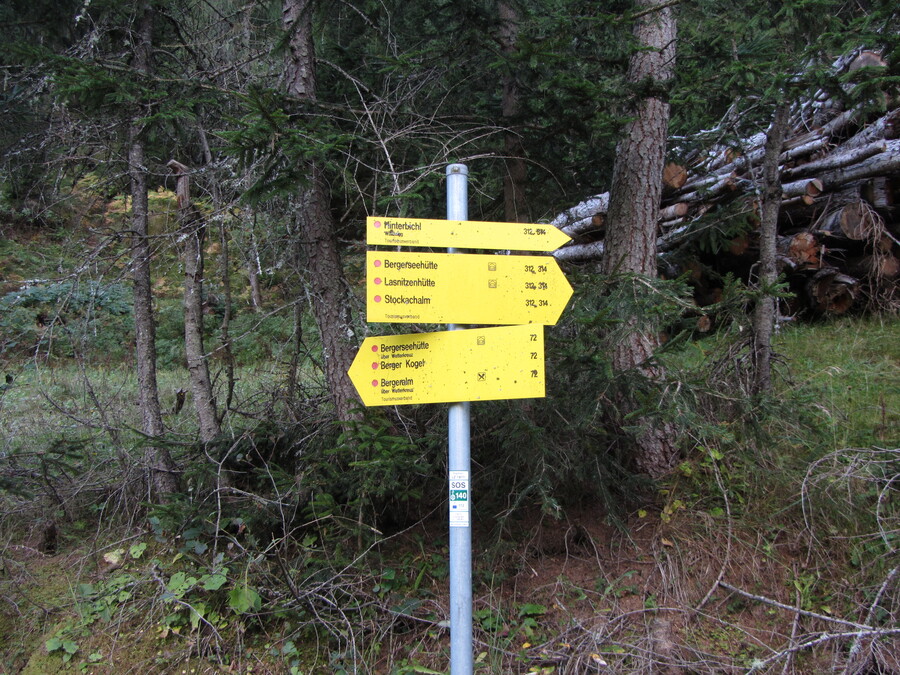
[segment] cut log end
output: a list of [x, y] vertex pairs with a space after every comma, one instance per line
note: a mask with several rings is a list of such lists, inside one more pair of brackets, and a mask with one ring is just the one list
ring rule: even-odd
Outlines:
[[688, 178], [688, 173], [684, 166], [670, 162], [663, 168], [663, 180], [664, 190], [677, 190], [684, 186]]
[[808, 182], [807, 186], [805, 191], [807, 196], [815, 197], [821, 194], [824, 188], [823, 182], [816, 177]]
[[873, 240], [876, 234], [880, 232], [880, 219], [876, 212], [865, 202], [860, 199], [845, 205], [826, 215], [819, 224], [819, 230], [824, 233], [856, 241], [866, 241]]
[[864, 67], [886, 67], [887, 63], [879, 52], [868, 50], [863, 50], [852, 61], [847, 68], [848, 72], [853, 72]]
[[816, 273], [807, 283], [807, 294], [811, 307], [818, 313], [833, 315], [842, 315], [851, 309], [855, 301], [859, 284], [858, 280], [842, 273], [834, 268], [824, 268]]
[[733, 256], [740, 256], [747, 252], [750, 248], [750, 237], [746, 234], [742, 234], [730, 241], [728, 249], [729, 253]]
[[848, 271], [860, 277], [864, 277], [878, 281], [892, 280], [900, 277], [900, 258], [890, 253], [882, 253], [878, 254], [868, 255], [850, 260], [847, 266]]
[[795, 262], [798, 266], [810, 268], [818, 267], [820, 263], [820, 255], [821, 247], [818, 240], [814, 234], [810, 232], [801, 232], [788, 239], [786, 252], [788, 257]]
[[820, 248], [814, 236], [808, 233], [795, 236], [789, 248], [789, 253], [792, 259], [796, 260], [798, 264], [811, 267], [815, 267], [819, 265], [820, 259], [819, 254]]

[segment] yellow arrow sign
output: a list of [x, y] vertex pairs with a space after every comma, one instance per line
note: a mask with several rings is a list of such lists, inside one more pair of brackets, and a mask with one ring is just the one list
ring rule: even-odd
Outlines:
[[367, 244], [375, 245], [426, 246], [535, 251], [553, 251], [569, 241], [570, 237], [554, 226], [545, 224], [534, 224], [401, 218], [376, 217], [367, 217]]
[[555, 324], [572, 294], [572, 289], [555, 260], [548, 256], [478, 255], [437, 253], [367, 252], [367, 321], [372, 322], [489, 324]]
[[545, 397], [543, 326], [511, 326], [366, 338], [348, 372], [365, 406], [371, 406]]

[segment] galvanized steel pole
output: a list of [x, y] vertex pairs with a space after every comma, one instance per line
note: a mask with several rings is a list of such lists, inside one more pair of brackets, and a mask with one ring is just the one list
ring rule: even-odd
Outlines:
[[[470, 458], [470, 410], [468, 401], [450, 405], [448, 438], [449, 444], [448, 471], [448, 489], [465, 489], [465, 500], [450, 501], [449, 524], [450, 588], [451, 675], [471, 675], [473, 671], [472, 618], [472, 566]], [[468, 220], [467, 187], [468, 168], [462, 164], [453, 164], [446, 167], [447, 185], [447, 220]], [[448, 330], [459, 330], [460, 326], [449, 324]], [[458, 252], [453, 248], [448, 248], [449, 253]]]

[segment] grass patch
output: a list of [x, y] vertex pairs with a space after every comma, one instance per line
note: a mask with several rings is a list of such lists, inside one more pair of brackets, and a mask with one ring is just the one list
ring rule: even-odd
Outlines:
[[893, 446], [900, 444], [900, 320], [894, 317], [836, 321], [821, 326], [797, 325], [781, 332], [774, 346], [790, 369], [794, 389], [804, 392], [817, 413], [832, 449], [844, 447]]

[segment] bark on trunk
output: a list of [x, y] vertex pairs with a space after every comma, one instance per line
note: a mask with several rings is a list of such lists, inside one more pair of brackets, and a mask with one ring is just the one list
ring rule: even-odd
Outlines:
[[[607, 247], [602, 269], [607, 275], [619, 271], [655, 276], [656, 264], [656, 230], [659, 213], [669, 109], [669, 102], [660, 96], [651, 95], [639, 99], [636, 103], [633, 118], [626, 126], [616, 152], [607, 218]], [[634, 29], [636, 40], [642, 48], [630, 58], [628, 83], [662, 87], [671, 79], [674, 69], [675, 17], [670, 7], [641, 16]], [[652, 7], [655, 3], [650, 0], [639, 0], [636, 4], [638, 10]]]
[[251, 303], [255, 312], [261, 312], [263, 309], [263, 301], [259, 278], [261, 267], [258, 248], [255, 235], [257, 220], [257, 215], [254, 210], [252, 218], [251, 235], [251, 245], [249, 255], [246, 264], [251, 294]]
[[[299, 196], [297, 213], [300, 227], [300, 236], [306, 261], [311, 302], [321, 338], [326, 382], [340, 420], [345, 422], [354, 418], [353, 409], [359, 406], [354, 387], [347, 374], [354, 355], [356, 344], [350, 310], [350, 297], [344, 275], [334, 231], [333, 217], [329, 207], [328, 191], [319, 167], [311, 162], [307, 168], [308, 183]], [[287, 93], [303, 100], [313, 101], [316, 97], [316, 86], [312, 19], [312, 0], [283, 0], [283, 25], [289, 36], [285, 70]]]
[[769, 293], [777, 278], [777, 229], [778, 215], [782, 198], [782, 189], [779, 173], [779, 157], [788, 128], [789, 108], [788, 104], [780, 104], [776, 109], [767, 137], [762, 168], [760, 222], [760, 254], [758, 278], [758, 287], [763, 292], [754, 310], [753, 334], [754, 392], [759, 395], [771, 393], [771, 364], [772, 356], [771, 341], [776, 315], [776, 298]]
[[[144, 434], [151, 438], [160, 437], [164, 432], [157, 385], [155, 331], [151, 285], [147, 170], [145, 164], [144, 142], [141, 136], [143, 129], [138, 121], [146, 112], [142, 109], [137, 109], [129, 129], [128, 164], [132, 205], [132, 249], [134, 296], [134, 311], [139, 408], [141, 415], [141, 427]], [[163, 504], [179, 487], [177, 468], [166, 447], [149, 445], [144, 454], [149, 470], [150, 482], [156, 499]], [[148, 3], [143, 3], [134, 48], [133, 68], [143, 77], [151, 73], [153, 12]]]
[[[504, 146], [506, 173], [504, 177], [504, 203], [505, 221], [510, 222], [529, 222], [525, 197], [525, 188], [527, 172], [524, 156], [524, 147], [520, 137], [512, 127], [519, 112], [519, 99], [518, 84], [510, 63], [502, 78], [501, 111], [507, 129], [504, 134]], [[498, 0], [499, 26], [499, 39], [503, 55], [510, 56], [516, 51], [519, 18], [515, 7], [507, 0]]]
[[[294, 422], [300, 421], [300, 414], [299, 406], [295, 405], [300, 399], [299, 375], [302, 358], [309, 355], [304, 348], [303, 319], [305, 303], [298, 297], [295, 301], [293, 307], [293, 345], [286, 383], [287, 406]], [[290, 234], [294, 240], [292, 244], [292, 263], [297, 274], [299, 285], [305, 286], [303, 279], [303, 255], [297, 221], [291, 223], [292, 227]]]
[[[623, 273], [656, 276], [657, 260], [656, 240], [670, 103], [660, 94], [650, 93], [638, 99], [630, 121], [617, 148], [607, 216], [606, 248], [601, 269], [606, 274]], [[642, 15], [635, 24], [634, 33], [639, 48], [630, 58], [627, 79], [630, 84], [652, 91], [662, 91], [674, 74], [676, 26], [672, 7], [665, 7]], [[638, 469], [654, 477], [661, 477], [671, 470], [677, 458], [676, 433], [671, 424], [645, 419], [640, 422], [635, 459]], [[641, 329], [636, 317], [629, 321], [627, 337], [616, 342], [612, 355], [613, 368], [620, 372], [635, 369], [652, 378], [661, 378], [659, 369], [646, 365], [658, 344], [658, 336]], [[656, 0], [638, 0], [636, 10], [653, 8]], [[619, 401], [621, 407], [629, 404]]]
[[183, 303], [184, 311], [185, 349], [192, 395], [199, 422], [201, 440], [206, 444], [219, 436], [220, 430], [204, 346], [203, 329], [203, 293], [204, 253], [203, 246], [206, 233], [206, 224], [191, 202], [189, 168], [172, 159], [167, 165], [177, 176], [176, 192], [181, 236], [183, 240], [183, 260], [185, 276]]
[[255, 260], [249, 260], [246, 265], [247, 267], [248, 280], [250, 288], [250, 293], [251, 303], [254, 311], [258, 313], [262, 311], [263, 305], [261, 289], [259, 281], [258, 269]]
[[220, 332], [220, 348], [226, 368], [227, 386], [225, 400], [218, 418], [219, 426], [231, 407], [236, 383], [235, 370], [235, 361], [232, 349], [232, 341], [230, 335], [230, 325], [232, 317], [233, 298], [230, 274], [230, 261], [228, 236], [224, 220], [219, 221], [219, 234], [221, 250], [220, 268], [224, 302], [224, 307]]

